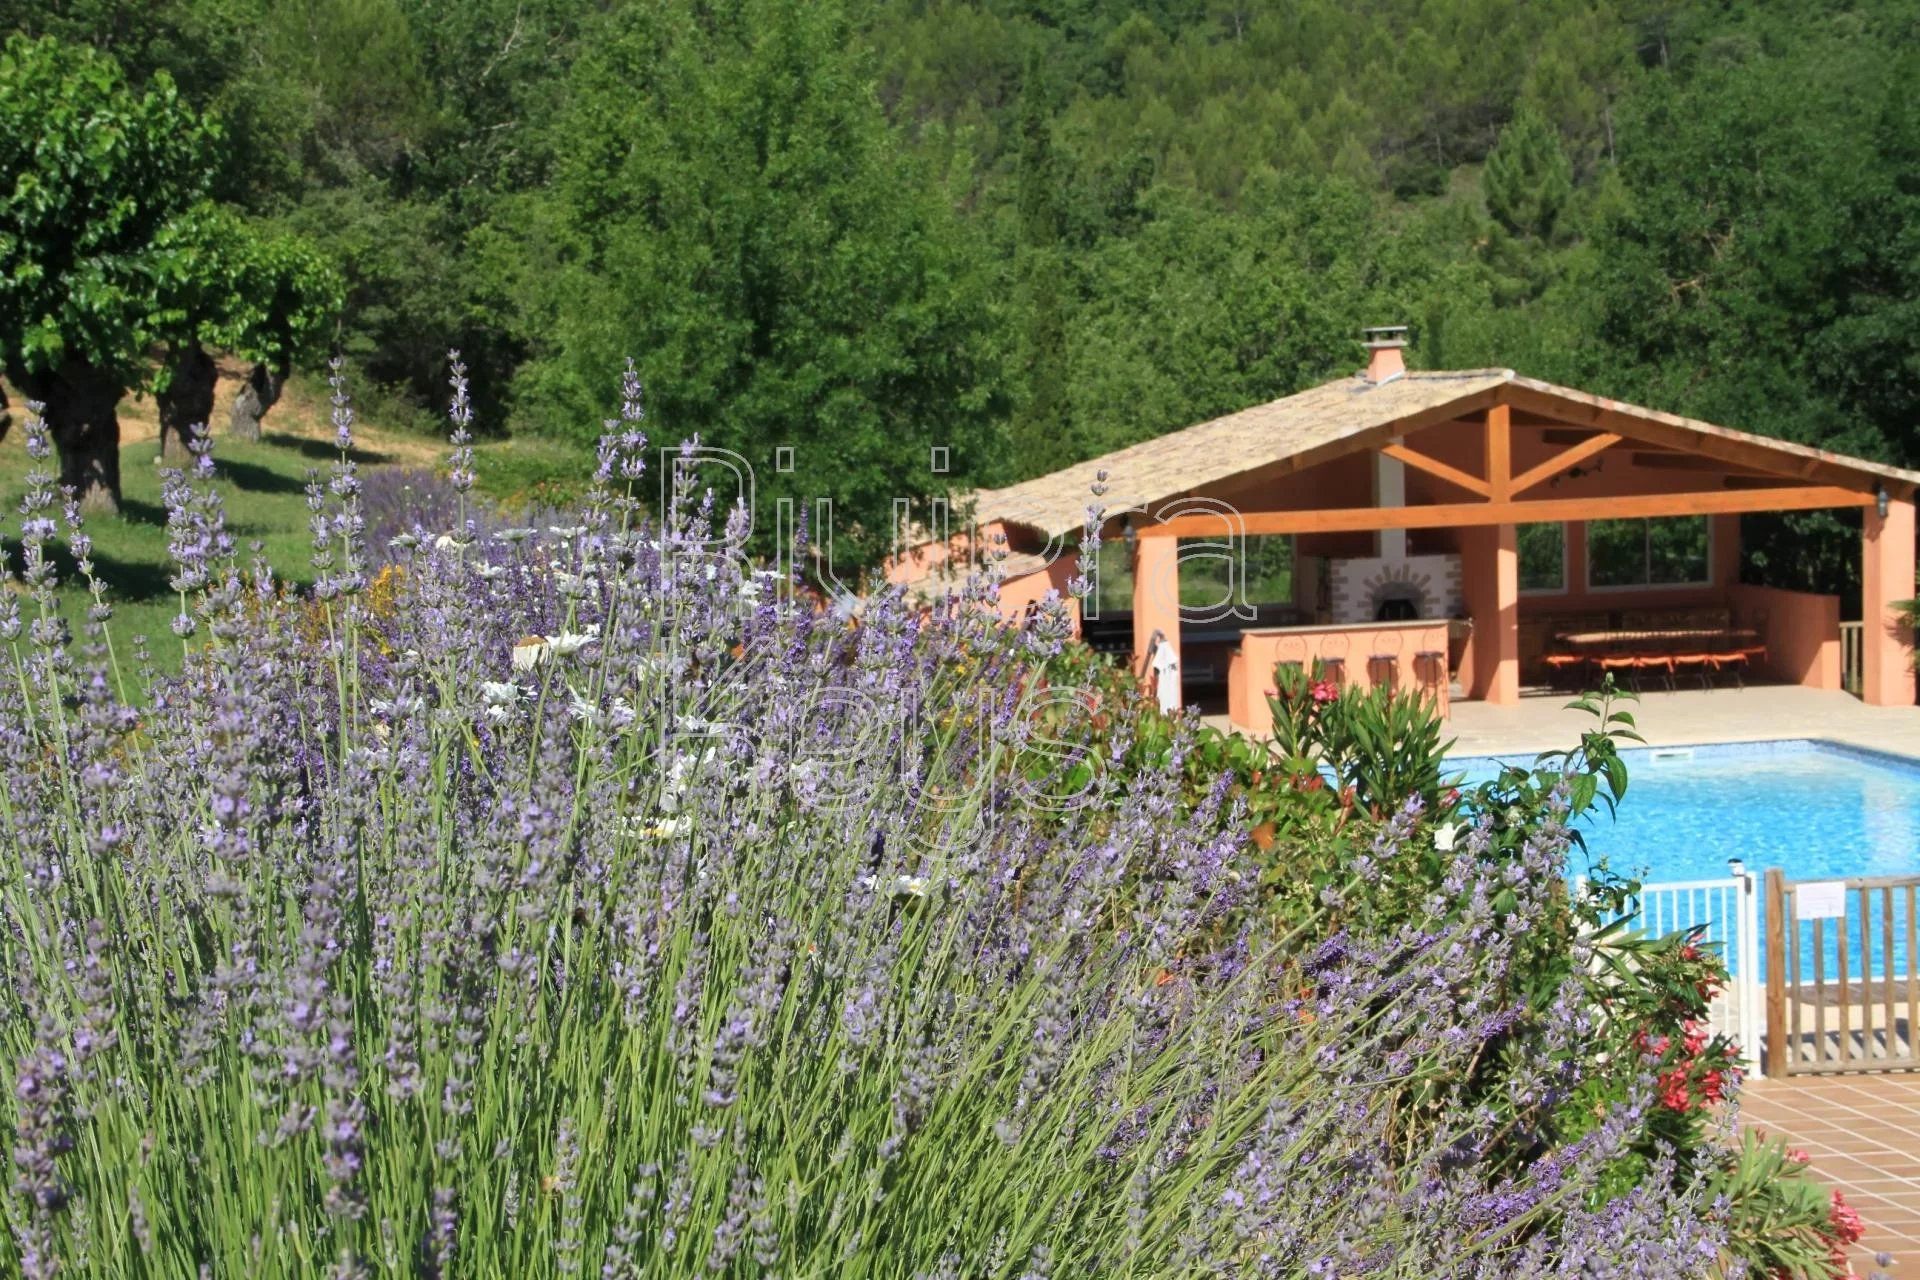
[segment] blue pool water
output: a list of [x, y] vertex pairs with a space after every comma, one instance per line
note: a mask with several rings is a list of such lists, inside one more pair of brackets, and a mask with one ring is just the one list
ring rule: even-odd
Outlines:
[[[1655, 882], [1725, 877], [1728, 858], [1741, 858], [1755, 874], [1777, 866], [1792, 880], [1904, 874], [1920, 871], [1920, 762], [1811, 740], [1785, 741], [1687, 748], [1622, 750], [1630, 774], [1627, 794], [1613, 820], [1598, 812], [1582, 826], [1592, 852], [1609, 856], [1615, 871]], [[1491, 777], [1503, 760], [1465, 757], [1449, 761], [1472, 782]], [[1529, 765], [1532, 757], [1510, 757], [1505, 762]]]
[[[1800, 739], [1735, 745], [1624, 750], [1630, 785], [1615, 817], [1597, 811], [1582, 822], [1592, 856], [1606, 856], [1613, 870], [1649, 884], [1726, 879], [1729, 859], [1741, 859], [1756, 878], [1777, 867], [1788, 881], [1821, 881], [1920, 873], [1920, 761], [1818, 741]], [[1884, 901], [1877, 892], [1869, 897], [1863, 919], [1858, 894], [1848, 894], [1843, 920], [1825, 920], [1817, 939], [1810, 921], [1800, 920], [1797, 943], [1802, 978], [1811, 978], [1817, 954], [1829, 977], [1839, 972], [1842, 957], [1836, 926], [1844, 927], [1849, 938], [1844, 967], [1851, 976], [1907, 972], [1908, 948], [1904, 893]], [[1730, 967], [1738, 969], [1721, 917], [1733, 899], [1703, 890], [1666, 896], [1663, 919], [1641, 922], [1653, 933], [1697, 923], [1709, 925], [1702, 940], [1722, 946]], [[1503, 759], [1457, 757], [1449, 762], [1472, 784], [1495, 775]], [[1870, 960], [1858, 944], [1863, 924], [1872, 943]], [[1588, 870], [1576, 850], [1569, 876]], [[1503, 762], [1528, 765], [1532, 757], [1512, 757]]]

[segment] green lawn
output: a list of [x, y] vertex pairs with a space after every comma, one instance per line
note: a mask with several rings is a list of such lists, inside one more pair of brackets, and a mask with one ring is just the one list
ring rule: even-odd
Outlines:
[[[216, 483], [244, 560], [256, 543], [278, 576], [301, 584], [312, 578], [305, 487], [310, 471], [323, 476], [337, 454], [308, 415], [288, 415], [288, 431], [271, 430], [257, 445], [215, 437]], [[120, 515], [89, 520], [97, 572], [107, 586], [116, 613], [111, 625], [116, 648], [124, 655], [132, 635], [147, 634], [160, 667], [176, 669], [182, 653], [168, 626], [179, 606], [168, 584], [171, 574], [156, 441], [149, 439], [123, 445], [121, 457], [123, 497]], [[503, 505], [562, 500], [578, 491], [591, 474], [591, 455], [577, 447], [541, 440], [500, 440], [477, 447], [478, 489], [490, 500]], [[11, 573], [19, 572], [18, 514], [30, 461], [21, 430], [14, 429], [0, 445], [0, 539]], [[433, 467], [447, 450], [429, 440], [368, 429], [361, 434], [369, 443], [354, 455], [364, 473], [387, 466]], [[77, 629], [86, 595], [71, 585], [61, 590], [62, 611]], [[58, 561], [63, 580], [72, 574], [72, 564], [63, 551]]]

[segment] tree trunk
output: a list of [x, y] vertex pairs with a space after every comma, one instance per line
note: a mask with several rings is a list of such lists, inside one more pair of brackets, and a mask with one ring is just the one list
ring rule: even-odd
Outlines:
[[159, 424], [161, 460], [170, 465], [183, 465], [190, 457], [187, 447], [190, 428], [209, 430], [215, 395], [217, 372], [213, 359], [195, 340], [174, 352], [166, 389], [156, 394]]
[[9, 402], [4, 387], [0, 387], [0, 441], [4, 441], [12, 424]]
[[262, 434], [261, 420], [280, 397], [288, 372], [286, 366], [272, 367], [262, 362], [253, 365], [245, 382], [235, 398], [231, 412], [230, 432], [236, 439], [259, 442]]
[[27, 398], [44, 403], [43, 417], [59, 456], [59, 485], [75, 490], [83, 514], [117, 514], [121, 496], [117, 407], [123, 388], [113, 374], [81, 361], [67, 360], [56, 371], [36, 373], [12, 370], [11, 379]]

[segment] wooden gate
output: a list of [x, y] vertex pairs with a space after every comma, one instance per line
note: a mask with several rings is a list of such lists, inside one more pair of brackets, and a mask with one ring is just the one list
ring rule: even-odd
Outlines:
[[1916, 977], [1916, 900], [1920, 876], [1862, 877], [1822, 881], [1788, 881], [1779, 869], [1766, 872], [1765, 970], [1767, 987], [1766, 1058], [1768, 1075], [1920, 1070], [1914, 1031], [1920, 1016], [1920, 983]]

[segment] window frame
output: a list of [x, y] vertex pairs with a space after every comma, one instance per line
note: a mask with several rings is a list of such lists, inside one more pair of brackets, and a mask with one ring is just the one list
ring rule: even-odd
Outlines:
[[[1612, 594], [1649, 591], [1663, 592], [1697, 590], [1714, 585], [1715, 555], [1715, 520], [1707, 515], [1696, 516], [1630, 517], [1624, 518], [1647, 526], [1654, 519], [1702, 520], [1705, 526], [1704, 576], [1696, 581], [1656, 583], [1650, 581], [1628, 584], [1595, 584], [1594, 579], [1595, 560], [1591, 536], [1592, 526], [1602, 520], [1581, 521], [1585, 566], [1585, 589], [1590, 594]], [[1643, 537], [1643, 573], [1650, 573], [1650, 543]]]

